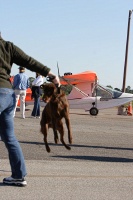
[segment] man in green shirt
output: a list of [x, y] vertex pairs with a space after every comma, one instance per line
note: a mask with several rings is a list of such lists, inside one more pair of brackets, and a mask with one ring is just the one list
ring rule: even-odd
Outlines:
[[32, 71], [36, 72], [46, 77], [46, 76], [53, 77], [53, 82], [54, 84], [58, 84], [60, 87], [60, 82], [58, 77], [52, 73], [52, 71], [46, 66], [29, 56], [25, 53], [18, 47], [12, 43], [8, 41], [3, 40], [0, 35], [0, 135], [8, 151], [9, 158], [11, 169], [11, 176], [3, 179], [3, 184], [22, 186], [26, 186], [27, 184], [25, 177], [27, 173], [26, 170], [25, 162], [22, 150], [18, 141], [15, 136], [14, 129], [13, 114], [15, 106], [15, 94], [10, 81], [10, 74], [13, 63], [17, 64], [15, 65], [23, 66], [28, 69]]

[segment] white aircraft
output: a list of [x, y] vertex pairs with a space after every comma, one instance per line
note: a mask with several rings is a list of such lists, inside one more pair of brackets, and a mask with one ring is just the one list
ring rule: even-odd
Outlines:
[[[69, 73], [65, 73], [64, 76], [60, 76], [61, 85], [62, 89], [66, 90], [69, 86], [69, 93], [67, 96], [70, 106], [71, 109], [85, 109], [83, 110], [88, 111], [92, 115], [97, 115], [99, 111], [99, 110], [104, 109], [121, 106], [129, 102], [133, 101], [133, 94], [129, 93], [123, 93], [119, 91], [112, 89], [108, 87], [102, 86], [98, 84], [98, 79], [96, 73], [91, 71], [86, 71], [81, 73], [75, 74]], [[26, 101], [26, 105], [33, 105], [34, 101], [32, 100], [31, 99], [31, 89], [27, 89]], [[41, 100], [40, 104], [43, 108], [46, 104]]]
[[61, 77], [60, 78], [62, 86], [71, 86], [71, 91], [67, 96], [69, 101], [70, 107], [70, 108], [75, 109], [84, 109], [85, 111], [89, 111], [91, 115], [97, 115], [100, 109], [105, 109], [123, 105], [129, 102], [133, 101], [133, 94], [129, 93], [123, 93], [119, 91], [112, 89], [111, 88], [102, 86], [98, 84], [97, 77], [96, 73], [91, 71], [87, 71], [78, 74], [66, 73]]

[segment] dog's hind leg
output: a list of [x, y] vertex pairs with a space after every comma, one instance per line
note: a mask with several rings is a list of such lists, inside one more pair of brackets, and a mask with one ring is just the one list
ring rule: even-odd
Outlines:
[[60, 121], [60, 123], [58, 125], [58, 130], [60, 134], [60, 140], [62, 143], [66, 148], [66, 149], [71, 150], [71, 147], [66, 144], [64, 140], [64, 130], [62, 121]]
[[65, 117], [65, 120], [68, 132], [68, 140], [71, 145], [72, 143], [72, 134], [71, 130], [70, 119], [67, 117]]

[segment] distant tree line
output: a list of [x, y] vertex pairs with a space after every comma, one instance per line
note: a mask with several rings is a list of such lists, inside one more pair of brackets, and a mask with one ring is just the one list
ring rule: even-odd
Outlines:
[[[125, 88], [125, 92], [128, 93], [132, 93], [133, 95], [133, 88], [132, 90], [130, 86], [128, 86]], [[122, 89], [117, 88], [113, 88], [113, 87], [109, 85], [105, 86], [113, 89], [114, 89], [118, 91], [122, 91]]]

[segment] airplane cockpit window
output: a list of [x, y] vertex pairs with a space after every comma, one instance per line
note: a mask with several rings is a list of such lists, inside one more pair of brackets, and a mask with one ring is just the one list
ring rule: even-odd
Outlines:
[[101, 96], [103, 98], [112, 98], [112, 93], [110, 91], [106, 90], [106, 88], [99, 86], [97, 86], [96, 89], [96, 96]]
[[111, 88], [99, 85], [97, 85], [95, 89], [96, 95], [97, 96], [101, 96], [103, 98], [117, 98], [121, 96], [122, 94], [122, 92], [115, 90]]
[[121, 96], [122, 94], [122, 92], [120, 91], [118, 91], [108, 87], [106, 87], [106, 90], [110, 91], [112, 94], [112, 98], [117, 98]]

